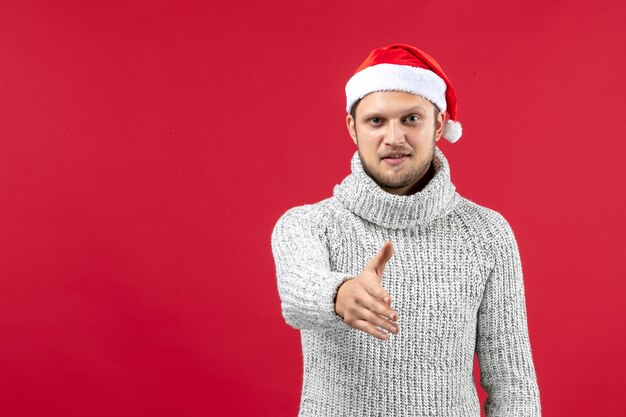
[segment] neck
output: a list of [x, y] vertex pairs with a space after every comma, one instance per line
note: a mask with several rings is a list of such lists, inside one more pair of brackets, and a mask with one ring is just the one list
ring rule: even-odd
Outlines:
[[366, 220], [384, 227], [394, 229], [402, 229], [428, 223], [452, 211], [460, 199], [450, 178], [449, 164], [440, 149], [436, 147], [434, 156], [424, 176], [403, 195], [396, 195], [382, 189], [365, 171], [362, 165], [357, 151], [353, 154], [351, 162], [352, 172], [339, 184], [335, 186], [333, 195], [348, 210]]

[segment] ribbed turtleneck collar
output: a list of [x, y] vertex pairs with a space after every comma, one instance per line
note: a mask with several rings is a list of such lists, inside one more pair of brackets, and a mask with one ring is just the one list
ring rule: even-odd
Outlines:
[[456, 192], [453, 184], [450, 179], [449, 163], [439, 148], [435, 145], [435, 152], [433, 160], [435, 168], [435, 174], [421, 191], [410, 195], [394, 195], [383, 190], [364, 170], [357, 150], [351, 158], [351, 173], [339, 184], [334, 187], [333, 195], [349, 210], [368, 221], [390, 229], [402, 229], [428, 223], [437, 218], [446, 215], [456, 206], [460, 197]]

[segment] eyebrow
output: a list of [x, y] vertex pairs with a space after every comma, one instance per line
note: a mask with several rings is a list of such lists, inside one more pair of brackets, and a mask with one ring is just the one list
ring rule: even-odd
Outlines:
[[[420, 110], [425, 112], [428, 110], [423, 106], [419, 105], [415, 105], [402, 111], [401, 114], [404, 114]], [[374, 110], [376, 111], [371, 111], [363, 115], [364, 118], [368, 118], [379, 115], [383, 112], [378, 111]]]

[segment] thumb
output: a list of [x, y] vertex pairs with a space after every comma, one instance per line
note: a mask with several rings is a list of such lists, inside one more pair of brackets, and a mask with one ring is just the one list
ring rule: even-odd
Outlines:
[[379, 278], [382, 279], [383, 272], [385, 267], [387, 263], [391, 258], [393, 254], [393, 245], [391, 241], [386, 241], [376, 255], [368, 262], [368, 266], [375, 271]]

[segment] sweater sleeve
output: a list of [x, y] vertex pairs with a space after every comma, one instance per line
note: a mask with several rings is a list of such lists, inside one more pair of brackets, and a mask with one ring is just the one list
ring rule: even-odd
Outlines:
[[513, 232], [509, 224], [501, 215], [497, 214], [496, 226], [491, 244], [495, 261], [490, 275], [487, 280], [478, 314], [476, 349], [480, 365], [480, 383], [488, 395], [484, 404], [486, 417], [541, 417], [540, 398], [529, 339], [522, 269], [518, 246]]
[[345, 281], [353, 276], [349, 274], [330, 270], [329, 253], [324, 235], [319, 223], [319, 218], [314, 214], [311, 204], [290, 209], [281, 216], [274, 227], [271, 237], [272, 251], [275, 263], [277, 283], [281, 304], [282, 314], [287, 324], [297, 329], [315, 329], [348, 328], [342, 317], [335, 312], [335, 299], [338, 288]]

